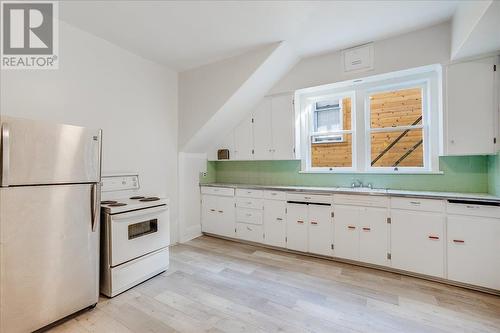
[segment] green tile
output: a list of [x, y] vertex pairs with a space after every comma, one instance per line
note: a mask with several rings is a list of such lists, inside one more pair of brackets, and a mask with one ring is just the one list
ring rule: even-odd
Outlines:
[[209, 162], [209, 174], [213, 167], [215, 174], [215, 182], [230, 183], [268, 185], [292, 185], [315, 186], [350, 186], [354, 178], [366, 183], [372, 183], [374, 187], [383, 188], [416, 190], [471, 192], [481, 193], [482, 192], [499, 193], [500, 177], [499, 170], [499, 155], [495, 156], [440, 157], [440, 168], [444, 174], [428, 175], [417, 175], [351, 174], [315, 174], [299, 173], [301, 165], [299, 161], [221, 161]]

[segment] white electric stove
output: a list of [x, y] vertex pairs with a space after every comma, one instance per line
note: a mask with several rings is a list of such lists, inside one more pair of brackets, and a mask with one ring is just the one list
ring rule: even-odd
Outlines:
[[140, 193], [139, 178], [138, 174], [116, 174], [102, 177], [102, 193], [101, 210], [102, 214], [101, 241], [101, 265], [100, 292], [109, 297], [113, 297], [122, 292], [168, 269], [169, 263], [169, 199]]

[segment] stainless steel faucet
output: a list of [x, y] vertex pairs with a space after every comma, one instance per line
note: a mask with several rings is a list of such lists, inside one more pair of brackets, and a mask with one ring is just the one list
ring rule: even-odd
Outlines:
[[351, 182], [351, 187], [354, 188], [359, 187], [363, 187], [363, 183], [358, 179], [354, 179], [352, 183]]

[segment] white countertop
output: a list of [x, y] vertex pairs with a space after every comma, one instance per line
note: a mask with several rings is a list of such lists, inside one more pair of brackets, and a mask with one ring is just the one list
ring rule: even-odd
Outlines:
[[406, 197], [431, 198], [440, 199], [448, 199], [463, 200], [496, 202], [500, 203], [500, 197], [495, 196], [487, 193], [471, 193], [449, 192], [421, 191], [406, 190], [358, 188], [338, 187], [319, 187], [297, 186], [285, 186], [263, 185], [241, 184], [210, 183], [208, 184], [200, 184], [200, 186], [223, 187], [236, 188], [255, 189], [270, 190], [295, 191], [317, 193], [344, 193], [355, 194], [378, 195], [384, 195]]

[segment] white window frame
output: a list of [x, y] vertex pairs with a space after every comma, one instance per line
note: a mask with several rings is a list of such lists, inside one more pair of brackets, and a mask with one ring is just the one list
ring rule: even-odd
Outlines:
[[[295, 93], [296, 131], [296, 157], [302, 161], [301, 173], [365, 173], [388, 174], [403, 174], [442, 173], [439, 169], [439, 155], [442, 150], [443, 141], [442, 86], [442, 66], [438, 64], [389, 73], [353, 80], [298, 90]], [[369, 95], [377, 92], [415, 87], [416, 86], [424, 87], [422, 99], [424, 167], [371, 167], [370, 109]], [[310, 139], [311, 103], [316, 100], [339, 97], [351, 97], [351, 130], [345, 132], [352, 135], [352, 167], [311, 167], [311, 143]], [[406, 129], [406, 126], [392, 128], [391, 130], [397, 130]], [[331, 133], [341, 133], [345, 131], [337, 131]]]
[[[302, 110], [306, 111], [301, 113], [301, 127], [299, 132], [302, 136], [300, 141], [307, 144], [301, 144], [302, 156], [308, 156], [307, 160], [303, 160], [303, 169], [318, 172], [330, 172], [334, 170], [346, 172], [355, 172], [356, 168], [356, 160], [355, 156], [356, 154], [355, 117], [355, 95], [354, 91], [346, 91], [341, 93], [329, 92], [325, 94], [311, 96], [302, 99]], [[351, 134], [351, 147], [352, 151], [351, 158], [352, 158], [351, 167], [312, 167], [311, 154], [312, 137], [320, 135], [345, 135], [347, 134]], [[341, 99], [345, 98], [351, 98], [351, 130], [340, 130], [328, 132], [314, 132], [314, 113], [313, 106], [316, 102], [327, 99]]]
[[[318, 144], [339, 143], [344, 142], [344, 137], [342, 134], [334, 135], [329, 135], [328, 132], [324, 132], [327, 134], [319, 134], [321, 132], [316, 132], [314, 133], [318, 133], [317, 136], [333, 136], [340, 137], [340, 140], [327, 140], [319, 142], [314, 143]], [[329, 109], [319, 110], [317, 110], [316, 106], [314, 106], [314, 108], [311, 113], [312, 114], [312, 118], [311, 123], [313, 127], [317, 127], [317, 117], [319, 112], [331, 111]], [[339, 108], [340, 108], [339, 113], [339, 122], [340, 128], [343, 128], [344, 120], [343, 122], [344, 111], [343, 104], [341, 100], [340, 99]], [[321, 100], [316, 100], [313, 105], [314, 105], [323, 100], [330, 100], [330, 98], [325, 98]]]
[[[423, 171], [430, 171], [430, 165], [431, 163], [430, 156], [427, 152], [429, 148], [429, 94], [428, 90], [429, 82], [428, 78], [423, 80], [407, 81], [403, 83], [399, 83], [381, 86], [367, 90], [365, 102], [366, 115], [365, 116], [366, 142], [365, 146], [366, 150], [366, 169], [368, 172], [397, 173], [419, 173]], [[371, 134], [377, 132], [387, 133], [388, 132], [400, 132], [409, 129], [422, 129], [423, 149], [423, 157], [424, 167], [406, 167], [402, 166], [396, 167], [377, 167], [371, 165]], [[422, 90], [422, 125], [410, 125], [393, 127], [377, 128], [371, 128], [371, 108], [370, 97], [375, 94], [386, 92], [408, 89], [419, 88]]]

